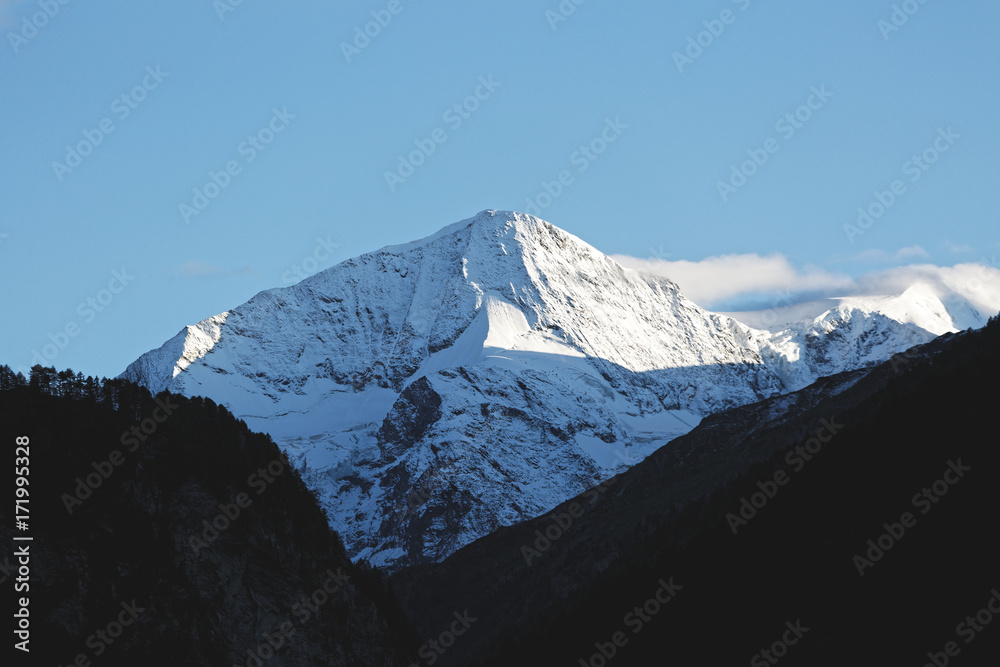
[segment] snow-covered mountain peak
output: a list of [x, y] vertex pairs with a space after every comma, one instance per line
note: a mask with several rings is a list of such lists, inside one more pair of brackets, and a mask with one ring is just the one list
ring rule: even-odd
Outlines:
[[[519, 213], [487, 210], [419, 240], [390, 246], [349, 259], [289, 287], [261, 292], [244, 304], [192, 326], [131, 364], [123, 375], [152, 389], [212, 397], [257, 430], [269, 432], [299, 465], [353, 554], [387, 566], [440, 558], [479, 536], [542, 512], [618, 472], [694, 426], [705, 414], [756, 401], [806, 384], [819, 375], [872, 364], [931, 335], [880, 314], [861, 318], [859, 306], [825, 308], [827, 325], [774, 334], [699, 308], [666, 279], [626, 269], [582, 240], [538, 218]], [[917, 292], [907, 296], [907, 303], [928, 301]]]
[[845, 297], [840, 300], [840, 308], [845, 309], [856, 309], [868, 312], [879, 312], [897, 321], [916, 326], [935, 335], [956, 331], [952, 318], [933, 287], [926, 283], [919, 282], [912, 285], [899, 295], [858, 297]]
[[938, 286], [918, 280], [897, 294], [871, 294], [825, 298], [762, 311], [736, 312], [726, 314], [748, 326], [768, 331], [769, 338], [761, 347], [762, 354], [769, 365], [777, 372], [788, 390], [801, 388], [821, 377], [848, 368], [865, 367], [880, 363], [893, 354], [946, 333], [984, 326], [988, 320], [958, 292], [949, 292]]
[[868, 317], [880, 315], [936, 336], [969, 328], [977, 328], [985, 325], [987, 319], [959, 293], [946, 291], [927, 282], [917, 281], [901, 292], [893, 294], [867, 294], [825, 298], [759, 311], [731, 312], [725, 314], [752, 327], [776, 333], [803, 326], [821, 328], [829, 331], [839, 323], [856, 316]]

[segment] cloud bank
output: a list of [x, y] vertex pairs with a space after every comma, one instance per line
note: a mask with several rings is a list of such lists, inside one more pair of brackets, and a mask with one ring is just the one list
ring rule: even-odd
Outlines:
[[[645, 259], [622, 255], [613, 256], [622, 266], [666, 277], [678, 284], [683, 294], [699, 305], [709, 310], [736, 311], [770, 307], [777, 301], [788, 304], [826, 297], [877, 295], [895, 295], [918, 283], [929, 285], [942, 298], [955, 294], [963, 297], [984, 314], [993, 315], [1000, 310], [1000, 264], [996, 256], [974, 263], [965, 263], [947, 267], [930, 264], [914, 264], [873, 271], [856, 278], [811, 266], [797, 267], [783, 255], [734, 254], [710, 257], [700, 261]], [[901, 260], [926, 258], [928, 254], [917, 245], [886, 256]]]

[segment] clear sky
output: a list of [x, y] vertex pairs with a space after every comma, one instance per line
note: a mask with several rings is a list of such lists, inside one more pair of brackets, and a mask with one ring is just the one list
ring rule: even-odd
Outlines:
[[[140, 3], [117, 0], [0, 0], [0, 313], [0, 362], [23, 367], [51, 341], [66, 342], [49, 364], [109, 376], [192, 322], [232, 308], [258, 292], [380, 246], [419, 238], [486, 208], [530, 210], [608, 253], [689, 263], [732, 254], [787, 264], [792, 276], [852, 277], [914, 261], [943, 266], [995, 257], [999, 249], [997, 209], [1000, 3], [897, 0], [872, 1], [718, 0], [697, 3], [565, 1], [432, 3], [425, 0], [269, 3], [259, 0]], [[877, 190], [886, 206], [860, 233], [844, 231], [862, 208], [879, 213]]]

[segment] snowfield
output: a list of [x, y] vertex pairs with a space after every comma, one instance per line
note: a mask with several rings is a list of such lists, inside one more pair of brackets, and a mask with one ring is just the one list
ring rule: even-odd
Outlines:
[[[159, 391], [209, 396], [286, 449], [322, 502], [352, 555], [391, 568], [445, 557], [465, 544], [496, 529], [539, 514], [619, 472], [698, 424], [706, 414], [804, 387], [820, 376], [873, 364], [956, 326], [948, 308], [930, 292], [916, 288], [896, 297], [807, 303], [779, 313], [727, 315], [707, 312], [684, 297], [670, 280], [626, 269], [576, 237], [530, 215], [485, 210], [419, 241], [389, 247], [345, 261], [290, 287], [265, 291], [230, 311], [191, 326], [129, 366], [122, 376]], [[969, 323], [979, 314], [951, 305]]]

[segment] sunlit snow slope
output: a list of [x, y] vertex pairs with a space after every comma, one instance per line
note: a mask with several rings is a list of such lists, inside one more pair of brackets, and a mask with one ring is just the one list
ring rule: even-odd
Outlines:
[[[706, 414], [794, 389], [818, 374], [865, 365], [923, 340], [909, 334], [874, 349], [834, 355], [830, 363], [817, 363], [792, 343], [692, 304], [669, 280], [628, 270], [580, 240], [535, 217], [509, 212], [485, 211], [422, 240], [385, 248], [344, 262], [291, 287], [262, 292], [243, 305], [192, 326], [130, 365], [123, 375], [156, 390], [208, 396], [225, 405], [255, 429], [267, 432], [299, 462], [353, 556], [391, 567], [440, 558], [499, 527], [537, 515], [623, 469], [694, 426]], [[889, 338], [909, 326], [886, 317]], [[850, 338], [859, 332], [833, 327]]]
[[761, 346], [761, 354], [790, 390], [808, 386], [818, 377], [833, 374], [849, 368], [861, 368], [879, 363], [896, 353], [946, 333], [985, 326], [988, 318], [960, 294], [952, 291], [941, 296], [928, 284], [916, 283], [900, 294], [839, 297], [822, 299], [761, 311], [726, 313], [751, 327], [768, 331], [771, 339]]

